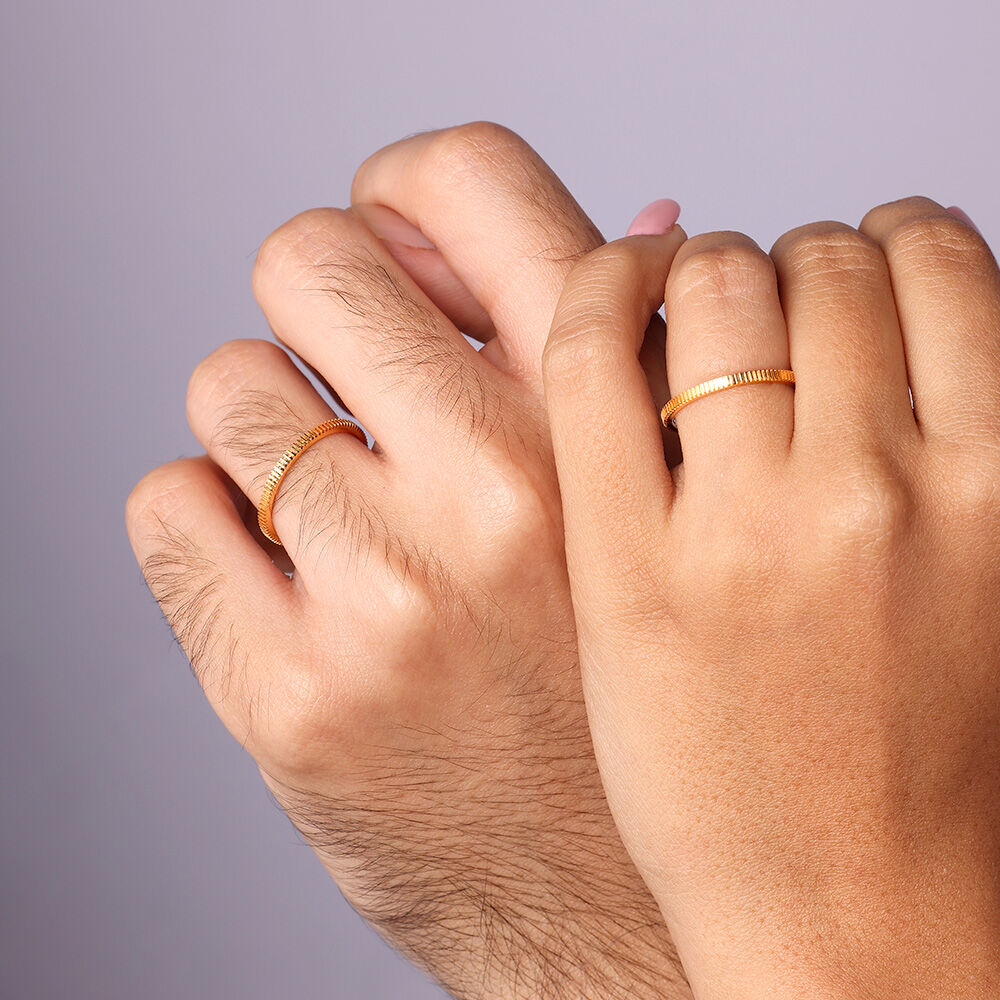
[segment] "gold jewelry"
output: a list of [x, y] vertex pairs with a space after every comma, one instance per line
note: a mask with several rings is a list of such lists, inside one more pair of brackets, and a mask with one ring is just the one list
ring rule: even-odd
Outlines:
[[684, 407], [692, 402], [705, 396], [738, 386], [760, 383], [778, 383], [795, 385], [795, 376], [791, 370], [779, 369], [757, 369], [725, 375], [705, 381], [674, 396], [665, 404], [661, 411], [661, 420], [664, 425], [676, 430], [676, 414]]
[[292, 445], [277, 461], [266, 479], [258, 506], [258, 525], [263, 535], [276, 544], [281, 544], [273, 525], [272, 514], [274, 502], [280, 485], [291, 466], [302, 453], [319, 440], [332, 434], [344, 432], [351, 434], [367, 445], [365, 433], [358, 425], [349, 420], [337, 418], [325, 421], [299, 437]]

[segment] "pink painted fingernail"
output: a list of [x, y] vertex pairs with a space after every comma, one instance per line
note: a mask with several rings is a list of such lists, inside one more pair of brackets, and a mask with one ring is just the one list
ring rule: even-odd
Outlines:
[[962, 221], [974, 229], [978, 232], [981, 232], [969, 215], [963, 210], [957, 206], [951, 206], [946, 210]]
[[672, 199], [661, 199], [652, 202], [640, 211], [633, 220], [627, 231], [626, 236], [647, 235], [662, 235], [669, 231], [678, 220], [680, 213], [680, 205]]
[[435, 249], [435, 245], [426, 238], [423, 233], [402, 216], [385, 206], [374, 204], [354, 205], [354, 210], [360, 215], [370, 228], [380, 239], [419, 249]]

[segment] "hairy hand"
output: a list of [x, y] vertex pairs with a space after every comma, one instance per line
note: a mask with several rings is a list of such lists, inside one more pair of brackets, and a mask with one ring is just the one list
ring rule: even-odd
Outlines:
[[[280, 348], [263, 341], [234, 341], [213, 352], [192, 375], [187, 403], [190, 424], [209, 456], [162, 466], [139, 483], [128, 503], [129, 534], [144, 572], [219, 717], [259, 763], [265, 781], [351, 901], [387, 938], [460, 997], [653, 997], [689, 995], [659, 912], [619, 841], [603, 795], [585, 718], [562, 545], [561, 515], [541, 392], [540, 357], [558, 295], [572, 263], [601, 242], [600, 235], [545, 164], [518, 137], [496, 126], [479, 124], [408, 139], [373, 156], [355, 177], [352, 209], [307, 211], [280, 228], [261, 247], [254, 273], [254, 291], [276, 335], [319, 374], [377, 442], [372, 452], [346, 434], [320, 440], [299, 458], [279, 490], [273, 519], [285, 552], [270, 547], [253, 528], [254, 508], [269, 468], [297, 436], [334, 414]], [[458, 332], [490, 341], [478, 354]]]
[[[580, 263], [568, 280], [545, 354], [545, 381], [565, 517], [567, 552], [588, 710], [609, 800], [628, 848], [662, 906], [696, 997], [994, 997], [1000, 994], [1000, 613], [996, 599], [1000, 585], [1000, 271], [975, 229], [927, 199], [910, 199], [870, 211], [859, 228], [825, 222], [788, 232], [767, 255], [739, 233], [648, 236], [605, 246]], [[660, 456], [658, 416], [634, 357], [647, 319], [665, 301], [667, 322], [666, 368], [675, 393], [719, 375], [760, 368], [794, 368], [797, 385], [746, 385], [699, 399], [676, 415], [684, 460], [672, 475]]]

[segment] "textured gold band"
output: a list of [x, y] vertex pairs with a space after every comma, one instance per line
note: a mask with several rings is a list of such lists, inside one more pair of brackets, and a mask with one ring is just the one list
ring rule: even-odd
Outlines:
[[757, 369], [725, 375], [705, 381], [674, 396], [665, 404], [661, 411], [661, 420], [663, 424], [676, 430], [675, 416], [680, 410], [692, 402], [705, 396], [739, 386], [760, 383], [772, 383], [795, 384], [795, 376], [791, 370], [777, 369]]
[[279, 488], [287, 472], [299, 456], [317, 441], [332, 434], [344, 432], [352, 434], [364, 443], [368, 443], [364, 432], [356, 423], [344, 419], [336, 418], [325, 421], [300, 436], [284, 454], [277, 461], [266, 479], [258, 506], [258, 524], [263, 535], [276, 544], [281, 544], [274, 527], [272, 516], [274, 502]]

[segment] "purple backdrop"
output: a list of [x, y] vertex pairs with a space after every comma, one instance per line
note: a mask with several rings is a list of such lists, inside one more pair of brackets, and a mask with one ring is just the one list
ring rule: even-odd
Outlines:
[[522, 132], [559, 171], [608, 235], [620, 235], [634, 211], [655, 196], [678, 198], [687, 230], [742, 228], [766, 246], [787, 227], [822, 217], [854, 222], [877, 201], [919, 192], [966, 208], [989, 236], [1000, 231], [996, 185], [999, 7], [994, 3], [750, 3], [482, 4], [175, 0], [171, 3], [7, 1], [0, 12], [0, 298], [4, 545], [0, 690], [0, 996], [14, 998], [314, 997], [423, 1000], [440, 993], [387, 949], [354, 915], [266, 795], [251, 764], [214, 720], [141, 582], [123, 530], [123, 500], [134, 481], [154, 464], [198, 449], [184, 421], [184, 385], [194, 363], [225, 338], [268, 335], [249, 292], [250, 265], [260, 238], [288, 216], [311, 205], [344, 203], [353, 169], [371, 150], [409, 132], [479, 118], [497, 119]]

